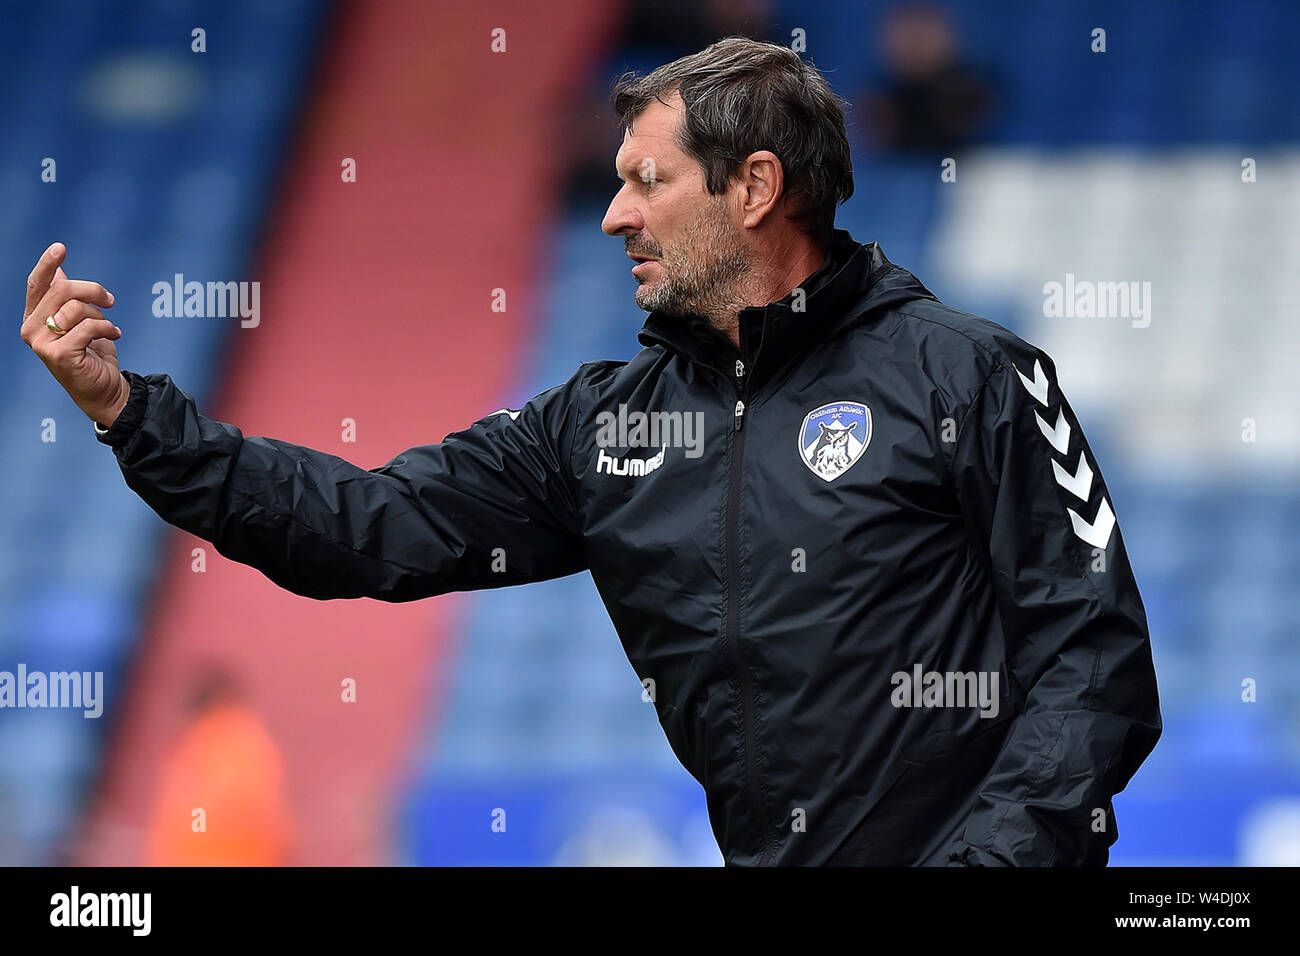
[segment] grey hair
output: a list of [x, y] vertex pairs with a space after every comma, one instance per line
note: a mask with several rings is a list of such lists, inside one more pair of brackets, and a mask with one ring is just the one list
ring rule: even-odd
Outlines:
[[710, 195], [719, 195], [738, 172], [742, 162], [756, 150], [769, 150], [781, 160], [787, 194], [792, 200], [790, 216], [823, 247], [830, 242], [836, 207], [851, 196], [854, 188], [851, 160], [844, 119], [845, 101], [835, 95], [820, 72], [791, 49], [779, 44], [729, 36], [698, 52], [668, 63], [643, 76], [630, 72], [617, 79], [610, 100], [625, 132], [650, 102], [676, 91], [685, 105], [685, 117], [678, 134], [678, 146], [701, 163]]

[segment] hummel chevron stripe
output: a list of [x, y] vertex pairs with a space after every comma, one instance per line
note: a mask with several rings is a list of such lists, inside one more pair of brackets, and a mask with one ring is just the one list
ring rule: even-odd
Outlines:
[[1081, 449], [1077, 469], [1072, 477], [1054, 458], [1051, 462], [1057, 482], [1068, 491], [1083, 501], [1087, 501], [1093, 477], [1093, 473], [1086, 460], [1085, 453]]
[[1059, 409], [1055, 428], [1050, 428], [1036, 410], [1035, 417], [1043, 434], [1057, 451], [1063, 455], [1067, 454], [1071, 429], [1068, 422], [1064, 419], [1063, 409]]
[[1036, 359], [1034, 363], [1034, 378], [1032, 382], [1017, 368], [1017, 374], [1027, 390], [1039, 403], [1045, 406], [1048, 404], [1048, 395], [1049, 383], [1039, 361]]
[[1095, 520], [1090, 524], [1086, 522], [1072, 509], [1066, 509], [1072, 521], [1074, 531], [1081, 539], [1097, 548], [1106, 548], [1115, 524], [1115, 518], [1107, 500], [1103, 497]]
[[[1108, 500], [1103, 496], [1094, 522], [1088, 523], [1073, 509], [1066, 509], [1072, 523], [1074, 533], [1085, 542], [1099, 548], [1107, 547], [1116, 522]], [[1094, 474], [1086, 459], [1085, 452], [1081, 449], [1077, 466], [1073, 475], [1054, 459], [1050, 459], [1057, 483], [1081, 501], [1087, 502]], [[1055, 450], [1062, 455], [1067, 455], [1071, 430], [1061, 407], [1058, 411], [1055, 426], [1049, 426], [1036, 409], [1034, 413], [1041, 431]], [[1040, 405], [1047, 406], [1050, 384], [1039, 360], [1035, 359], [1032, 381], [1016, 367], [1016, 372], [1025, 388]]]

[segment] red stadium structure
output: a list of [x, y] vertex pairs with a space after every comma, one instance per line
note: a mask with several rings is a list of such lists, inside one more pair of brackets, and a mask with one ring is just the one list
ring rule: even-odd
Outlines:
[[[220, 400], [203, 414], [236, 424], [248, 435], [269, 435], [334, 453], [371, 468], [413, 445], [434, 442], [498, 407], [530, 343], [543, 231], [558, 191], [544, 186], [559, 174], [553, 139], [568, 95], [611, 26], [608, 6], [593, 0], [539, 6], [518, 0], [488, 9], [461, 4], [351, 4], [340, 23], [299, 142], [280, 172], [278, 205], [251, 275], [264, 287], [261, 327], [236, 334]], [[305, 865], [375, 864], [391, 860], [386, 811], [428, 707], [432, 661], [453, 652], [457, 598], [396, 607], [373, 601], [315, 602], [282, 591], [251, 569], [227, 561], [194, 536], [176, 532], [171, 540], [127, 706], [115, 731], [90, 819], [75, 859], [87, 864], [141, 864], [144, 835], [158, 795], [160, 766], [173, 745], [188, 693], [214, 658], [240, 678], [282, 752], [297, 838], [287, 862]], [[499, 18], [511, 23], [503, 52], [493, 52], [489, 40]], [[195, 548], [207, 549], [203, 581], [192, 569]], [[506, 312], [491, 310], [494, 289], [506, 289]], [[342, 163], [356, 160], [356, 183], [343, 182]], [[343, 702], [343, 681], [355, 680], [356, 702]], [[355, 421], [355, 442], [342, 440], [347, 419]], [[209, 817], [208, 833], [224, 824]]]

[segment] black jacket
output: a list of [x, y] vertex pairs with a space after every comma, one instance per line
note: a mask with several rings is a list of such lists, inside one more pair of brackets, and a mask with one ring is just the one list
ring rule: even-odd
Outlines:
[[548, 579], [589, 569], [676, 756], [704, 787], [713, 830], [728, 864], [1102, 865], [1117, 834], [1112, 802], [1161, 736], [1161, 720], [1145, 614], [1102, 476], [1047, 355], [993, 322], [943, 306], [910, 274], [839, 229], [825, 264], [789, 297], [740, 314], [740, 353], [704, 323], [650, 314], [638, 338], [645, 347], [630, 361], [587, 362], [564, 384], [369, 471], [336, 457], [206, 419], [168, 376], [130, 374], [129, 405], [100, 440], [112, 446], [127, 482], [159, 515], [295, 593], [318, 599], [370, 597], [392, 602]]

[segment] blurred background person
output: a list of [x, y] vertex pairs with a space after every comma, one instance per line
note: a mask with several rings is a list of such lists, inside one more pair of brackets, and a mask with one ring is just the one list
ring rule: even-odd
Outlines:
[[883, 61], [887, 72], [881, 78], [878, 89], [864, 91], [859, 101], [865, 104], [875, 144], [882, 149], [947, 155], [977, 140], [986, 129], [995, 102], [990, 82], [977, 70], [963, 61], [955, 24], [943, 9], [927, 4], [908, 4], [893, 7], [864, 38], [865, 42], [878, 42], [883, 50]]
[[148, 837], [147, 864], [162, 866], [273, 866], [288, 863], [292, 815], [285, 791], [285, 775], [280, 749], [255, 708], [228, 672], [210, 668], [200, 674], [185, 714], [186, 725], [162, 762]]

